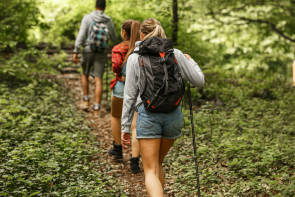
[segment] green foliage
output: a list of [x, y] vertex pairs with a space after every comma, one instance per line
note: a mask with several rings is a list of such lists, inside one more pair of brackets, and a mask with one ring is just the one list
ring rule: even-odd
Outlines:
[[[98, 170], [101, 164], [99, 159], [92, 159], [99, 152], [95, 136], [90, 133], [91, 129], [84, 124], [84, 117], [77, 112], [73, 99], [66, 95], [67, 93], [57, 81], [42, 80], [37, 76], [32, 77], [29, 73], [24, 72], [20, 75], [18, 70], [16, 73], [10, 72], [0, 73], [0, 196], [115, 196], [119, 195], [124, 196], [122, 192], [120, 184], [116, 183], [114, 178], [100, 174]], [[16, 63], [26, 62], [26, 60], [21, 60], [22, 55], [16, 54], [17, 58], [12, 56], [9, 62], [16, 61]], [[113, 185], [118, 186], [113, 189]], [[37, 65], [31, 67], [37, 68]], [[13, 67], [15, 70], [19, 67]]]
[[1, 56], [0, 61], [2, 64], [0, 72], [1, 75], [4, 76], [8, 75], [9, 76], [13, 76], [17, 78], [17, 79], [24, 80], [29, 79], [39, 74], [40, 70], [45, 71], [52, 71], [52, 67], [47, 67], [46, 63], [44, 60], [45, 57], [47, 59], [45, 54], [33, 49], [29, 49], [31, 50], [21, 50], [14, 55], [10, 56], [8, 55], [5, 57]]
[[[292, 7], [295, 5], [290, 1], [280, 1], [276, 2], [270, 1], [205, 1], [194, 0], [183, 3], [183, 7], [189, 7], [189, 11], [183, 12], [184, 21], [189, 21], [187, 26], [189, 31], [205, 42], [210, 46], [210, 51], [207, 57], [212, 60], [206, 64], [210, 66], [221, 66], [225, 69], [235, 69], [233, 70], [245, 69], [252, 70], [258, 67], [265, 70], [277, 71], [282, 72], [286, 72], [287, 66], [295, 59], [294, 52], [294, 48], [291, 41], [288, 38], [295, 40], [294, 33], [294, 24]], [[195, 43], [191, 43], [191, 47], [195, 46]], [[191, 16], [194, 12], [195, 17]]]
[[7, 76], [14, 77], [20, 80], [25, 80], [30, 79], [36, 77], [36, 78], [40, 77], [43, 73], [50, 74], [55, 74], [57, 69], [61, 69], [69, 64], [65, 61], [68, 56], [64, 53], [57, 54], [50, 58], [48, 56], [45, 52], [41, 51], [32, 48], [30, 49], [15, 51], [14, 55], [11, 54], [3, 56], [0, 56], [0, 60], [1, 66], [0, 74], [3, 76]]
[[[265, 70], [284, 72], [289, 68], [285, 67], [294, 59], [294, 48], [291, 41], [285, 39], [282, 34], [294, 40], [294, 27], [293, 12], [292, 8], [293, 4], [291, 1], [284, 1], [276, 2], [266, 1], [257, 3], [257, 1], [219, 1], [179, 0], [179, 17], [178, 48], [192, 55], [200, 64], [208, 67], [217, 66], [232, 70], [247, 69], [252, 70], [258, 67]], [[59, 2], [52, 0], [39, 5], [43, 15], [42, 24], [47, 24], [39, 32], [40, 41], [52, 42], [55, 46], [64, 43], [69, 43], [73, 44], [79, 29], [80, 23], [84, 15], [94, 10], [94, 1], [88, 0], [82, 3], [76, 0]], [[108, 1], [106, 14], [112, 17], [119, 35], [121, 23], [127, 19], [135, 19], [141, 21], [149, 17], [157, 18], [162, 24], [167, 34], [171, 39], [172, 25], [172, 1], [147, 1], [133, 0], [131, 1]]]
[[[273, 71], [286, 72], [287, 67], [294, 58], [294, 48], [290, 40], [294, 39], [294, 30], [295, 24], [293, 18], [294, 14], [293, 7], [295, 2], [288, 0], [275, 2], [269, 1], [219, 1], [179, 0], [179, 40], [177, 48], [191, 54], [201, 64], [209, 67], [216, 66], [234, 70], [259, 68]], [[56, 46], [63, 44], [73, 44], [79, 29], [80, 23], [84, 15], [94, 10], [95, 0], [82, 1], [74, 0], [59, 1], [55, 0], [45, 1], [30, 0], [22, 1], [9, 1], [5, 0], [0, 3], [3, 9], [0, 25], [5, 30], [0, 32], [0, 38], [4, 43], [3, 48], [9, 46], [13, 47], [19, 43], [27, 41], [27, 35], [30, 28], [30, 41], [49, 42]], [[110, 1], [107, 4], [106, 14], [112, 17], [119, 35], [121, 23], [129, 18], [142, 21], [147, 18], [154, 17], [161, 21], [168, 36], [171, 37], [172, 25], [172, 1], [142, 1], [138, 0], [126, 1]], [[38, 24], [39, 26], [31, 29]]]
[[[194, 57], [204, 71], [206, 78], [206, 86], [202, 90], [192, 89], [195, 111], [195, 119], [201, 179], [201, 189], [204, 196], [293, 196], [295, 191], [294, 156], [295, 101], [294, 89], [290, 88], [291, 62], [295, 59], [293, 42], [294, 36], [294, 1], [288, 0], [281, 1], [191, 0], [179, 0], [179, 17], [178, 48]], [[110, 187], [114, 182], [113, 177], [104, 177], [95, 170], [99, 163], [89, 159], [98, 151], [94, 139], [89, 133], [89, 128], [83, 125], [83, 118], [77, 114], [69, 99], [58, 85], [38, 78], [44, 73], [54, 73], [54, 68], [63, 68], [65, 53], [50, 59], [44, 53], [29, 49], [18, 51], [14, 56], [0, 57], [1, 68], [0, 73], [0, 189], [2, 196], [90, 196], [95, 193], [101, 196], [116, 196], [122, 189]], [[60, 1], [56, 0], [44, 1], [31, 0], [13, 1], [2, 0], [0, 4], [1, 50], [34, 40], [51, 43], [56, 46], [66, 43], [73, 44], [83, 16], [94, 9], [94, 0], [83, 1], [73, 0]], [[165, 161], [165, 169], [174, 183], [168, 186], [170, 196], [196, 196], [196, 183], [188, 115], [188, 110], [184, 110], [186, 127], [184, 131], [184, 137], [178, 140]], [[105, 13], [112, 17], [119, 35], [121, 23], [129, 18], [142, 21], [147, 18], [157, 18], [163, 26], [167, 35], [171, 38], [172, 24], [172, 1], [156, 0], [145, 1], [141, 0], [120, 1], [110, 0]]]
[[[39, 4], [42, 13], [45, 17], [41, 20], [43, 25], [39, 30], [35, 30], [33, 34], [41, 41], [50, 42], [57, 46], [64, 43], [73, 43], [77, 35], [81, 21], [84, 15], [89, 13], [95, 9], [95, 1], [91, 0], [83, 1], [83, 2], [75, 0], [71, 1], [68, 0], [63, 2], [52, 0], [45, 3]], [[116, 1], [108, 1], [105, 13], [112, 18], [116, 28], [118, 36], [119, 36], [121, 24], [128, 19], [133, 19], [141, 21], [150, 17], [158, 18], [162, 23], [169, 35], [171, 31], [171, 20], [167, 20], [167, 18], [171, 18], [171, 12], [170, 8], [171, 4], [166, 1], [159, 2], [154, 0], [143, 3], [139, 1], [133, 0], [131, 1], [120, 1], [119, 3]], [[141, 8], [139, 9], [134, 9], [134, 7]]]
[[37, 0], [0, 0], [0, 11], [1, 9], [0, 18], [0, 29], [1, 27], [0, 36], [0, 40], [1, 44], [0, 47], [0, 51], [7, 48], [14, 48], [17, 44], [22, 43], [27, 43], [28, 39], [28, 30], [34, 26], [38, 25], [39, 21], [40, 12], [37, 5]]
[[[197, 139], [198, 155], [200, 170], [201, 190], [204, 196], [293, 196], [294, 190], [295, 173], [293, 173], [295, 165], [295, 155], [294, 151], [295, 145], [295, 117], [294, 113], [295, 107], [295, 90], [290, 87], [290, 83], [281, 75], [277, 73], [270, 76], [264, 73], [256, 72], [246, 73], [238, 73], [206, 71], [207, 81], [206, 86], [196, 98], [199, 102], [202, 97], [206, 100], [199, 109], [195, 109], [195, 126]], [[186, 127], [184, 131], [184, 137], [178, 140], [167, 158], [165, 170], [169, 172], [171, 177], [175, 177], [175, 183], [169, 191], [176, 196], [196, 196], [196, 182], [190, 126], [187, 109], [185, 113]], [[218, 99], [223, 105], [213, 103]], [[209, 98], [213, 100], [208, 102]]]
[[43, 25], [33, 30], [31, 34], [38, 38], [38, 40], [44, 42], [51, 43], [56, 46], [63, 44], [72, 43], [75, 39], [75, 37], [78, 32], [80, 24], [84, 15], [93, 10], [95, 6], [94, 1], [90, 0], [83, 1], [72, 1], [68, 0], [62, 1], [53, 0], [49, 1], [44, 1], [38, 5], [44, 17], [41, 21]]

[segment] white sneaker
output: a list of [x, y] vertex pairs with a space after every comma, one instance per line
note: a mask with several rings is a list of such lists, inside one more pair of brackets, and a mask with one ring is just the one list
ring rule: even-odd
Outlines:
[[95, 111], [99, 111], [100, 109], [100, 104], [97, 104], [97, 103], [93, 105], [93, 110]]
[[88, 111], [89, 103], [89, 97], [87, 96], [83, 96], [82, 102], [81, 105], [81, 109], [85, 111]]

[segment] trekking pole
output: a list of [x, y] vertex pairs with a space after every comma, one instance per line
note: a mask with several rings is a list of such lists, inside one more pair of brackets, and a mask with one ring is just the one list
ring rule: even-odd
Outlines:
[[[185, 106], [185, 98], [183, 97], [181, 104], [181, 108], [182, 114]], [[183, 122], [183, 128], [187, 127], [186, 126], [185, 119]]]
[[295, 61], [294, 59], [293, 65], [292, 69], [293, 67], [293, 87], [295, 87]]
[[192, 134], [193, 142], [194, 158], [196, 170], [197, 183], [198, 193], [198, 197], [200, 197], [201, 196], [200, 191], [200, 187], [199, 176], [198, 167], [197, 154], [197, 150], [195, 137], [194, 128], [193, 114], [192, 107], [192, 102], [191, 95], [190, 84], [188, 80], [187, 85], [188, 89], [187, 94], [188, 98], [187, 98], [189, 102], [190, 114], [191, 122]]
[[108, 106], [108, 90], [109, 86], [108, 88], [108, 82], [109, 68], [109, 54], [107, 54], [107, 59], [105, 67], [106, 65], [106, 73], [105, 82], [106, 90], [105, 88], [106, 94], [106, 106]]

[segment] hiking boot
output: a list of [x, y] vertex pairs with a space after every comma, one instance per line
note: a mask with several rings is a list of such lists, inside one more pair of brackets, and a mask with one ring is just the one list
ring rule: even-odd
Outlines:
[[89, 97], [87, 96], [83, 96], [83, 99], [81, 105], [81, 109], [85, 111], [88, 111], [89, 103]]
[[115, 158], [116, 160], [121, 161], [123, 158], [122, 149], [122, 145], [118, 145], [113, 142], [113, 148], [110, 149], [109, 154]]
[[132, 173], [135, 174], [139, 173], [140, 172], [139, 161], [139, 157], [132, 157], [130, 160], [130, 168]]

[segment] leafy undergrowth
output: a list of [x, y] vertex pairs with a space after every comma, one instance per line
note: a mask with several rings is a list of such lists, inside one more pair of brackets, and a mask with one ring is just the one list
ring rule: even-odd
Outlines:
[[[246, 71], [239, 73], [235, 73], [213, 68], [205, 71], [207, 84], [202, 90], [192, 89], [195, 106], [195, 131], [197, 139], [199, 167], [202, 196], [294, 196], [295, 186], [295, 91], [281, 73], [253, 72]], [[97, 169], [104, 167], [99, 163], [100, 158], [93, 160], [99, 152], [97, 142], [84, 122], [84, 118], [77, 111], [72, 100], [57, 81], [42, 80], [38, 71], [49, 72], [56, 61], [51, 61], [45, 56], [34, 51], [26, 51], [4, 60], [0, 58], [2, 65], [0, 72], [0, 196], [126, 196], [122, 191], [122, 186], [116, 182], [115, 178], [100, 174]], [[197, 187], [193, 157], [193, 151], [190, 131], [189, 112], [186, 107], [184, 111], [185, 121], [184, 136], [178, 139], [166, 158], [165, 169], [168, 178], [173, 184], [167, 185], [166, 192], [171, 196], [183, 197], [196, 196]]]
[[[262, 73], [236, 74], [226, 74], [222, 71], [207, 71], [207, 84], [200, 94], [193, 89], [197, 101], [204, 97], [208, 102], [200, 103], [201, 107], [194, 112], [195, 133], [197, 137], [198, 155], [201, 191], [204, 196], [294, 196], [295, 191], [295, 90], [281, 74], [266, 75]], [[193, 151], [188, 110], [185, 110], [186, 127], [183, 131], [184, 136], [176, 141], [175, 145], [167, 157], [166, 170], [175, 181], [170, 192], [178, 196], [196, 196], [197, 187], [193, 155]]]
[[98, 146], [94, 136], [91, 135], [90, 130], [84, 123], [84, 119], [77, 111], [74, 105], [74, 101], [69, 97], [58, 82], [39, 79], [35, 77], [30, 79], [25, 72], [19, 71], [17, 76], [22, 76], [20, 81], [18, 77], [9, 75], [9, 73], [0, 74], [0, 196], [119, 196], [125, 196], [121, 191], [121, 185], [117, 183], [113, 178], [100, 174], [97, 169], [100, 167], [99, 159], [93, 161], [92, 158], [99, 153]]

